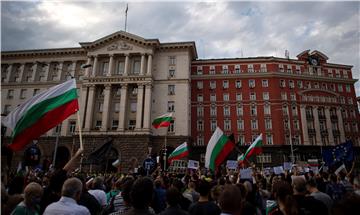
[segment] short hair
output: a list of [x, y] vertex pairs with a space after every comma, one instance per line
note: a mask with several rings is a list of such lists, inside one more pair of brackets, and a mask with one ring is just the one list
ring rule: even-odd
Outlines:
[[36, 196], [41, 197], [43, 193], [43, 189], [40, 184], [39, 184], [35, 182], [31, 182], [25, 187], [24, 192], [24, 197], [25, 201], [30, 200], [31, 200], [32, 197]]
[[104, 180], [103, 177], [97, 176], [99, 177], [94, 178], [93, 183], [93, 189], [103, 189]]
[[305, 193], [306, 191], [306, 182], [304, 178], [302, 177], [294, 177], [292, 182], [294, 190], [298, 192], [299, 193]]
[[134, 183], [134, 179], [129, 177], [124, 181], [124, 182], [121, 187], [122, 189], [121, 196], [122, 196], [124, 201], [128, 203], [131, 203], [131, 200], [130, 193], [132, 189], [132, 187]]
[[306, 183], [306, 185], [307, 185], [311, 187], [317, 187], [317, 183], [315, 179], [313, 178], [309, 179]]
[[181, 197], [181, 193], [179, 191], [176, 187], [173, 186], [169, 188], [166, 192], [166, 199], [167, 203], [171, 206], [176, 206], [180, 201]]
[[199, 181], [198, 187], [198, 191], [201, 197], [202, 196], [208, 196], [210, 192], [211, 187], [209, 183], [209, 182], [206, 181], [202, 179], [202, 180]]
[[241, 211], [241, 207], [242, 197], [240, 189], [235, 185], [224, 185], [224, 188], [220, 196], [218, 201], [222, 212], [231, 214], [236, 213]]
[[72, 178], [67, 179], [64, 183], [62, 187], [62, 196], [73, 198], [77, 195], [75, 194], [81, 193], [83, 185], [79, 178], [72, 177]]
[[148, 207], [152, 200], [153, 192], [153, 183], [151, 179], [147, 177], [143, 177], [138, 179], [134, 182], [133, 187], [130, 193], [131, 201], [132, 204], [134, 208], [140, 209], [144, 209]]

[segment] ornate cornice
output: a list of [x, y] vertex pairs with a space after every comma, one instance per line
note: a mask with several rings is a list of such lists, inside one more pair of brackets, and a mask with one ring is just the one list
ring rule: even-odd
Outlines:
[[7, 51], [1, 52], [1, 56], [3, 60], [5, 60], [18, 57], [50, 57], [55, 56], [78, 55], [82, 55], [86, 56], [86, 51], [82, 48], [59, 48], [57, 49], [47, 49], [29, 50], [9, 51]]

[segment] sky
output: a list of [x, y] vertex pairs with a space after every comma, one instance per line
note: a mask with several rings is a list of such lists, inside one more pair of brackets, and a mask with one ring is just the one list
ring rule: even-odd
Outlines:
[[[355, 66], [352, 70], [354, 78], [360, 79], [360, 2], [335, 2], [331, 1], [313, 2], [283, 2], [255, 1], [251, 2], [235, 1], [202, 2], [185, 1], [181, 2], [157, 1], [129, 1], [128, 8], [127, 31], [147, 39], [156, 38], [163, 42], [195, 41], [198, 53], [199, 59], [268, 56], [284, 57], [285, 50], [289, 50], [290, 58], [296, 58], [296, 55], [307, 49], [320, 51], [329, 57], [328, 62]], [[75, 47], [79, 47], [79, 42], [90, 42], [120, 30], [124, 30], [126, 1], [78, 1], [64, 0], [62, 1], [29, 1], [23, 2], [1, 1], [1, 51], [33, 49]], [[357, 96], [360, 96], [360, 80], [355, 84]]]

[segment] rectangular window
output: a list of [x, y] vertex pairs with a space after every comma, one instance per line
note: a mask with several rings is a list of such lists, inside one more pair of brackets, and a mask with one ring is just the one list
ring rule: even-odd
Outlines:
[[116, 103], [114, 103], [114, 110], [115, 112], [119, 112], [120, 110], [120, 103], [118, 102]]
[[212, 116], [216, 116], [217, 114], [217, 110], [216, 106], [211, 106], [210, 109], [210, 115]]
[[351, 87], [348, 83], [346, 86], [346, 92], [351, 92]]
[[197, 81], [197, 89], [203, 89], [203, 82], [201, 81]]
[[109, 66], [109, 62], [103, 62], [102, 67], [102, 75], [105, 76], [106, 76], [107, 72], [108, 74]]
[[261, 64], [260, 71], [260, 72], [265, 73], [263, 72], [267, 72], [266, 64]]
[[333, 77], [333, 71], [330, 69], [328, 69], [328, 77]]
[[292, 101], [296, 101], [296, 94], [294, 93], [290, 93], [290, 100]]
[[175, 69], [169, 69], [169, 77], [175, 77]]
[[4, 107], [3, 114], [5, 115], [9, 114], [11, 109], [11, 105], [5, 105]]
[[240, 145], [244, 145], [245, 141], [245, 140], [243, 135], [239, 135], [238, 138], [238, 144]]
[[203, 73], [203, 71], [202, 66], [197, 66], [197, 75], [202, 75]]
[[338, 90], [339, 92], [343, 92], [343, 85], [342, 84], [338, 84]]
[[222, 72], [224, 74], [228, 74], [228, 66], [227, 65], [223, 65], [222, 68], [223, 69]]
[[340, 78], [341, 77], [340, 72], [339, 70], [336, 70], [335, 73], [336, 78]]
[[169, 56], [169, 65], [176, 65], [176, 57], [174, 56]]
[[137, 110], [137, 102], [135, 101], [131, 101], [130, 104], [130, 109], [132, 113], [135, 113]]
[[60, 124], [56, 126], [54, 130], [54, 134], [60, 134], [61, 132], [61, 130], [62, 124]]
[[224, 130], [226, 131], [230, 131], [231, 129], [231, 121], [227, 119], [228, 120], [224, 120]]
[[228, 93], [224, 93], [223, 96], [223, 101], [229, 101], [229, 94]]
[[175, 102], [173, 101], [168, 101], [168, 112], [174, 112], [175, 110]]
[[314, 88], [319, 89], [319, 83], [317, 82], [314, 83]]
[[255, 88], [255, 80], [254, 79], [250, 79], [249, 82], [249, 88]]
[[287, 100], [287, 96], [286, 92], [281, 92], [281, 99], [283, 100]]
[[197, 130], [199, 131], [203, 131], [203, 121], [202, 120], [198, 120], [197, 123]]
[[346, 78], [347, 80], [348, 76], [348, 72], [343, 70], [343, 78]]
[[303, 82], [301, 81], [297, 81], [297, 86], [300, 90], [301, 89], [303, 88]]
[[20, 99], [25, 99], [26, 97], [26, 95], [27, 89], [21, 89], [20, 94]]
[[33, 96], [37, 95], [40, 91], [40, 89], [34, 89], [33, 94]]
[[168, 95], [175, 95], [175, 85], [168, 85]]
[[209, 74], [211, 75], [215, 74], [215, 66], [211, 65], [210, 67]]
[[120, 61], [119, 63], [118, 61], [117, 74], [120, 75], [124, 73], [125, 63], [124, 61]]
[[7, 99], [13, 99], [14, 95], [14, 90], [10, 89], [12, 90], [8, 90]]
[[292, 89], [294, 88], [294, 81], [293, 80], [289, 80], [289, 88]]
[[199, 146], [203, 146], [204, 144], [204, 140], [203, 136], [198, 136], [197, 139], [197, 145]]
[[237, 106], [236, 108], [237, 116], [242, 116], [243, 114], [243, 107], [241, 106]]
[[226, 106], [224, 108], [224, 116], [230, 116], [230, 107]]
[[268, 84], [268, 80], [267, 79], [263, 79], [262, 82], [262, 87], [268, 87], [269, 85]]
[[350, 97], [348, 97], [348, 104], [352, 104], [351, 105], [353, 104], [353, 99]]
[[251, 120], [251, 129], [254, 130], [258, 129], [258, 121], [256, 120]]
[[283, 64], [279, 64], [279, 68], [280, 72], [284, 72], [284, 65]]
[[171, 120], [170, 124], [168, 128], [168, 132], [173, 133], [175, 132], [175, 124], [174, 120]]
[[300, 65], [296, 65], [296, 74], [301, 74], [301, 72]]
[[291, 74], [292, 72], [292, 66], [291, 65], [287, 65], [287, 72]]
[[266, 143], [269, 145], [273, 145], [273, 139], [272, 135], [267, 134], [266, 137]]
[[254, 71], [253, 64], [249, 64], [248, 67], [248, 73], [253, 73]]
[[197, 97], [197, 101], [199, 102], [203, 102], [203, 95], [202, 94], [198, 94]]
[[265, 129], [268, 130], [272, 129], [272, 124], [271, 119], [265, 119]]
[[210, 127], [211, 131], [215, 131], [217, 126], [217, 124], [216, 120], [212, 120], [210, 123]]
[[76, 121], [69, 121], [69, 132], [70, 134], [74, 134], [76, 129]]
[[294, 124], [294, 128], [295, 130], [299, 130], [300, 129], [299, 122], [298, 120], [294, 120], [293, 123]]
[[228, 89], [229, 87], [229, 81], [225, 80], [224, 82], [223, 80], [223, 87], [224, 89]]
[[98, 130], [101, 128], [102, 122], [101, 120], [97, 120], [95, 124], [95, 129]]
[[241, 80], [236, 80], [235, 85], [235, 87], [239, 89], [240, 87], [241, 89], [242, 85]]
[[128, 130], [134, 130], [136, 125], [136, 120], [129, 120], [128, 126]]
[[204, 108], [202, 107], [197, 107], [197, 115], [198, 117], [202, 117], [204, 112]]
[[134, 60], [133, 65], [133, 74], [140, 74], [140, 67], [141, 63], [140, 60]]
[[244, 121], [242, 120], [237, 120], [237, 129], [240, 130], [244, 130]]
[[235, 72], [236, 74], [240, 74], [240, 65], [235, 65]]
[[111, 129], [113, 130], [117, 130], [119, 124], [119, 120], [112, 120], [112, 124]]
[[289, 115], [289, 113], [288, 108], [285, 104], [282, 108], [283, 115], [287, 115], [285, 116]]
[[215, 89], [216, 87], [216, 81], [210, 81], [210, 89]]
[[216, 100], [216, 94], [210, 94], [210, 100], [211, 102], [215, 102]]
[[269, 100], [269, 92], [263, 92], [263, 100]]
[[256, 93], [254, 92], [250, 92], [250, 100], [255, 101], [256, 99]]
[[285, 86], [286, 88], [286, 84], [285, 80], [280, 80], [280, 87], [284, 88]]
[[269, 104], [265, 104], [264, 107], [264, 114], [266, 115], [270, 115], [271, 113], [271, 109]]
[[242, 99], [242, 94], [241, 93], [237, 93], [236, 96], [236, 101], [241, 101]]
[[250, 108], [250, 112], [251, 116], [256, 116], [257, 114], [257, 109], [256, 105], [251, 105]]

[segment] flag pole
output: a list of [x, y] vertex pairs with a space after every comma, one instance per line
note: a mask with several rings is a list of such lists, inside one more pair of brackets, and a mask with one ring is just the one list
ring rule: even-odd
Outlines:
[[128, 8], [128, 4], [126, 5], [125, 16], [125, 31], [126, 33], [127, 25], [127, 16]]
[[167, 141], [168, 127], [166, 127], [165, 139], [164, 150], [164, 172], [166, 169], [166, 165], [167, 161], [166, 157], [167, 153]]
[[[77, 111], [77, 115], [78, 125], [79, 133], [80, 145], [80, 149], [84, 150], [82, 149], [84, 149], [83, 146], [82, 138], [81, 125], [81, 121], [79, 111]], [[81, 173], [82, 169], [83, 155], [84, 154], [81, 154], [80, 165], [79, 170]]]
[[59, 140], [59, 133], [61, 132], [57, 132], [56, 140], [54, 153], [53, 158], [52, 164], [54, 168], [55, 166], [57, 153]]

